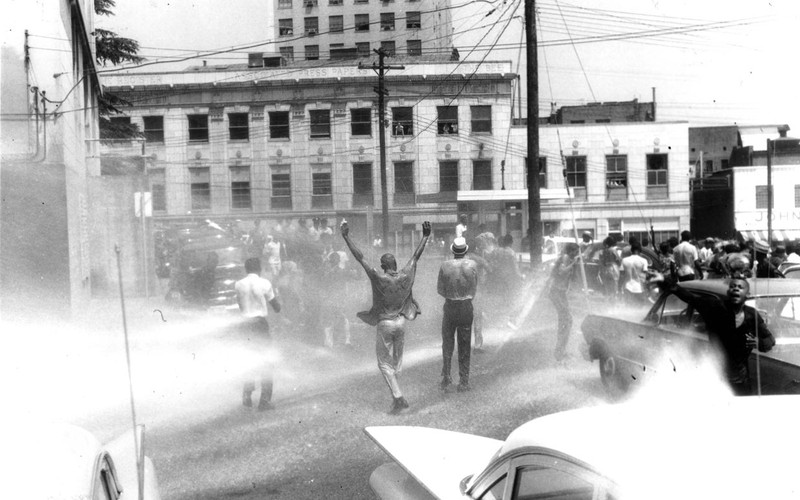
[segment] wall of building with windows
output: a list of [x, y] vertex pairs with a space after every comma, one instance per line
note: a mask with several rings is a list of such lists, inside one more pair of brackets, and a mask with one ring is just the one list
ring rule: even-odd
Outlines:
[[452, 52], [451, 13], [449, 0], [274, 0], [274, 18], [276, 22], [276, 37], [278, 49], [287, 61], [346, 59], [373, 56], [373, 50], [382, 47], [392, 56], [421, 57], [431, 59], [448, 60]]

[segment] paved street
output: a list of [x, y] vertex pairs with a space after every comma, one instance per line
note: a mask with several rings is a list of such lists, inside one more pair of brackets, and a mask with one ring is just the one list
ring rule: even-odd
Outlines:
[[[555, 313], [547, 300], [537, 304], [525, 326], [517, 331], [497, 323], [486, 330], [484, 349], [472, 353], [471, 393], [440, 393], [441, 347], [439, 328], [441, 302], [430, 297], [430, 271], [437, 261], [422, 262], [417, 295], [425, 313], [409, 325], [403, 370], [400, 383], [412, 407], [399, 417], [387, 414], [392, 399], [375, 363], [373, 328], [354, 323], [352, 348], [339, 343], [331, 350], [293, 330], [276, 331], [277, 372], [273, 411], [258, 412], [241, 406], [241, 384], [245, 371], [259, 359], [242, 347], [226, 327], [225, 315], [181, 315], [170, 310], [156, 312], [158, 301], [129, 300], [129, 328], [137, 420], [147, 426], [147, 453], [155, 460], [164, 499], [231, 498], [372, 498], [367, 479], [373, 469], [388, 459], [361, 431], [369, 425], [421, 425], [503, 438], [515, 427], [536, 416], [605, 401], [596, 366], [579, 357], [581, 311], [577, 313], [568, 362], [557, 364], [553, 359]], [[63, 340], [39, 360], [49, 367], [32, 380], [41, 391], [32, 392], [29, 385], [18, 390], [21, 412], [69, 420], [89, 429], [102, 439], [112, 439], [128, 429], [131, 419], [122, 327], [112, 301], [98, 310], [97, 330], [65, 331]], [[19, 376], [23, 361], [9, 367]], [[30, 337], [32, 349], [39, 342]]]

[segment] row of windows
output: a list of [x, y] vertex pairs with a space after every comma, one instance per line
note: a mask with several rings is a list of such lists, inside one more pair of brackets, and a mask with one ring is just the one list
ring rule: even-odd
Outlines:
[[[410, 136], [414, 134], [414, 124], [413, 107], [394, 107], [390, 109], [391, 117], [391, 134], [395, 136]], [[373, 129], [373, 117], [372, 108], [350, 108], [350, 131], [352, 136], [371, 136]], [[330, 138], [332, 133], [331, 109], [309, 110], [310, 138]], [[273, 111], [268, 113], [270, 139], [291, 139], [290, 111]], [[437, 111], [437, 134], [442, 135], [458, 134], [458, 106], [438, 106]], [[249, 113], [228, 113], [228, 136], [230, 140], [246, 141], [250, 139]], [[208, 142], [210, 137], [209, 130], [209, 114], [188, 114], [187, 119], [189, 140], [196, 142]], [[470, 106], [470, 120], [472, 133], [492, 133], [492, 106]], [[143, 116], [143, 124], [145, 139], [149, 142], [164, 143], [164, 116]], [[130, 124], [130, 117], [112, 117], [111, 120], [120, 123]]]
[[[772, 204], [769, 203], [769, 190], [767, 185], [755, 185], [756, 203], [756, 209], [762, 209], [773, 208], [775, 207], [774, 186], [772, 186]], [[800, 208], [800, 184], [796, 184], [794, 187], [794, 207]]]
[[[332, 34], [342, 33], [345, 31], [344, 22], [344, 16], [340, 15], [334, 15], [328, 17], [328, 28], [327, 33]], [[355, 14], [353, 28], [354, 32], [369, 32], [371, 24], [369, 14]], [[314, 36], [320, 33], [319, 17], [304, 17], [304, 36]], [[394, 31], [396, 28], [395, 12], [380, 13], [380, 31]], [[421, 13], [418, 11], [414, 12], [407, 12], [405, 16], [405, 28], [411, 30], [417, 30], [421, 29]], [[292, 18], [283, 18], [278, 20], [278, 26], [279, 36], [294, 36], [294, 22]]]
[[[252, 200], [250, 167], [230, 167], [230, 196], [232, 209], [252, 209]], [[209, 167], [189, 167], [191, 203], [192, 210], [211, 209], [211, 176]], [[352, 189], [354, 205], [371, 205], [373, 201], [373, 163], [353, 163]], [[413, 161], [393, 162], [394, 186], [395, 204], [414, 203], [414, 186]], [[608, 155], [606, 177], [607, 194], [610, 198], [617, 189], [627, 196], [627, 155]], [[314, 171], [312, 175], [312, 206], [332, 206], [333, 184], [331, 171]], [[273, 208], [291, 208], [291, 173], [287, 170], [271, 174], [272, 191], [271, 195]], [[647, 154], [647, 188], [666, 188], [667, 154]], [[439, 191], [443, 193], [459, 191], [459, 162], [455, 160], [439, 161]], [[564, 174], [568, 185], [572, 188], [586, 188], [586, 156], [566, 157], [566, 167]], [[492, 160], [472, 160], [472, 190], [493, 190]], [[154, 210], [166, 210], [165, 183], [165, 171], [161, 169], [150, 170]], [[539, 188], [547, 188], [547, 157], [539, 157]], [[796, 185], [795, 192], [797, 202], [800, 191]]]
[[[354, 48], [348, 48], [342, 43], [334, 43], [329, 45], [329, 59], [338, 60], [366, 58], [371, 56], [371, 46], [370, 42], [357, 42]], [[406, 45], [406, 54], [411, 57], [422, 56], [422, 44], [421, 40], [407, 40]], [[303, 56], [304, 60], [319, 60], [321, 56], [320, 51], [320, 45], [305, 45]], [[389, 56], [397, 55], [397, 47], [395, 41], [380, 41], [380, 48]], [[288, 62], [295, 61], [295, 56], [294, 47], [279, 47], [280, 54], [282, 58]]]

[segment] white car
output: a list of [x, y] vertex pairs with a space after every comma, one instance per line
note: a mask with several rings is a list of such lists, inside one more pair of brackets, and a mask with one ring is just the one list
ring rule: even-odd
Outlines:
[[54, 500], [86, 499], [91, 500], [160, 500], [157, 480], [152, 461], [143, 454], [144, 434], [141, 425], [137, 436], [143, 473], [142, 478], [142, 497], [139, 496], [139, 478], [133, 433], [129, 432], [104, 446], [89, 432], [76, 426], [65, 424], [10, 425], [4, 423], [3, 452], [8, 462], [3, 468], [5, 478], [2, 483], [3, 498]]
[[800, 477], [796, 458], [800, 445], [800, 432], [796, 431], [800, 410], [800, 396], [735, 397], [720, 396], [692, 399], [599, 406], [563, 412], [534, 419], [513, 431], [505, 441], [428, 428], [399, 426], [365, 428], [365, 432], [395, 461], [378, 467], [370, 476], [370, 485], [380, 499], [504, 499], [613, 500], [630, 499], [800, 499]]

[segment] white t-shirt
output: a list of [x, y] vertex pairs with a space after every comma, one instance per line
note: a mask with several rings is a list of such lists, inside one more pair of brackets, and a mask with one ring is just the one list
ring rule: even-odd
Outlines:
[[281, 244], [276, 241], [272, 240], [265, 243], [264, 253], [266, 253], [268, 257], [268, 263], [272, 264], [281, 262], [280, 247]]
[[456, 238], [459, 238], [464, 237], [464, 232], [466, 232], [468, 227], [463, 224], [459, 223], [456, 227], [455, 234], [456, 232]]
[[275, 298], [275, 294], [270, 281], [252, 273], [235, 283], [235, 287], [238, 303], [243, 315], [247, 317], [268, 317], [267, 304]]
[[639, 255], [633, 254], [622, 259], [622, 266], [625, 273], [626, 280], [624, 285], [627, 290], [632, 293], [643, 293], [643, 289], [642, 285], [645, 278], [645, 272], [648, 268], [647, 260]]

